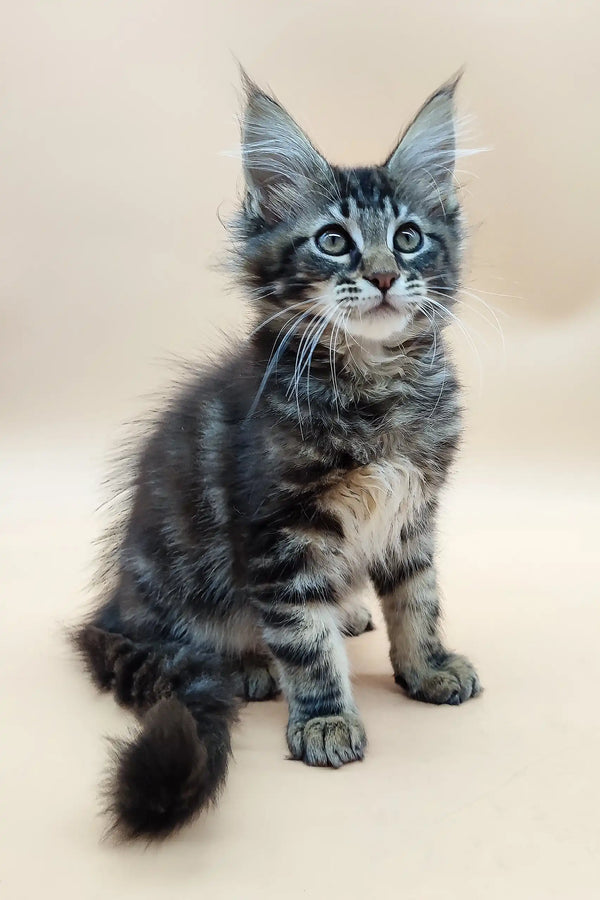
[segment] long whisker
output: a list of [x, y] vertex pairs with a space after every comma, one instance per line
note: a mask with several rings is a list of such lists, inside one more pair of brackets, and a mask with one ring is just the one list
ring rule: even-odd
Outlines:
[[[291, 339], [297, 326], [306, 318], [313, 313], [311, 309], [293, 318], [291, 322], [285, 323], [277, 336], [265, 371], [254, 399], [246, 418], [249, 418], [254, 414], [267, 383], [272, 373], [277, 366], [279, 360], [285, 348]], [[279, 335], [286, 329], [281, 341], [278, 343]]]
[[479, 378], [480, 390], [482, 389], [483, 383], [483, 368], [480, 354], [471, 334], [462, 321], [450, 310], [436, 299], [428, 294], [421, 299], [439, 309], [442, 314], [446, 315], [455, 322], [457, 326], [467, 341], [477, 361]]
[[444, 365], [442, 382], [439, 393], [434, 406], [429, 416], [428, 415], [428, 420], [432, 419], [439, 404], [443, 393], [446, 381], [447, 375], [447, 367], [448, 366]]
[[308, 366], [307, 379], [307, 403], [309, 414], [309, 420], [311, 415], [309, 386], [310, 372], [310, 363], [315, 349], [328, 323], [330, 316], [320, 314], [315, 320], [315, 322], [310, 324], [304, 333], [297, 352], [293, 379], [288, 390], [288, 396], [295, 391], [298, 411], [298, 417], [301, 428], [299, 390], [300, 384], [300, 380], [305, 368]]
[[332, 382], [334, 390], [334, 397], [338, 418], [339, 416], [339, 391], [336, 365], [337, 353], [337, 340], [344, 322], [345, 312], [342, 308], [337, 311], [335, 320], [330, 337], [330, 350], [329, 355], [330, 367], [332, 375]]
[[288, 398], [294, 391], [299, 381], [299, 368], [305, 355], [305, 352], [313, 334], [319, 327], [322, 316], [318, 312], [303, 333], [297, 349], [294, 368], [293, 377], [288, 388], [287, 394]]
[[288, 313], [292, 310], [306, 305], [308, 301], [304, 300], [279, 310], [264, 320], [259, 323], [255, 329], [249, 333], [248, 337], [252, 336], [276, 318], [280, 316]]
[[[499, 331], [502, 331], [499, 315], [507, 315], [504, 311], [496, 308], [490, 303], [482, 298], [474, 291], [461, 286], [456, 289], [441, 285], [435, 284], [433, 279], [427, 279], [427, 286], [434, 288], [437, 292], [449, 295], [465, 295], [475, 300], [487, 309], [494, 319]], [[499, 294], [495, 296], [503, 296]]]
[[[504, 299], [524, 301], [526, 298], [520, 295], [510, 294], [505, 292], [493, 291], [478, 287], [477, 289], [479, 293], [497, 297]], [[430, 276], [429, 278], [423, 279], [428, 283], [435, 285], [437, 280], [440, 276]], [[454, 289], [444, 286], [446, 290], [453, 291]], [[505, 280], [500, 276], [495, 276], [500, 280]], [[461, 287], [456, 290], [465, 290]], [[440, 285], [436, 285], [436, 286], [440, 287]]]
[[461, 286], [453, 288], [443, 284], [437, 284], [435, 278], [432, 277], [425, 280], [426, 284], [445, 294], [452, 295], [456, 294], [458, 295], [463, 294], [472, 298], [483, 305], [492, 315], [496, 319], [501, 315], [506, 317], [510, 317], [507, 312], [494, 306], [489, 302], [480, 297], [479, 293], [511, 299], [523, 299], [512, 295], [504, 294], [497, 292], [486, 291], [478, 288], [478, 292]]
[[277, 342], [281, 334], [286, 332], [289, 327], [293, 328], [307, 318], [313, 313], [312, 309], [307, 309], [304, 313], [300, 313], [292, 317], [292, 319], [284, 322], [275, 338], [273, 344], [273, 348], [271, 352], [270, 360], [277, 346]]
[[310, 369], [314, 352], [331, 320], [331, 316], [324, 321], [322, 326], [314, 336], [305, 365], [307, 373], [306, 380], [307, 403], [309, 414], [309, 421], [311, 417], [310, 394]]
[[[353, 365], [355, 369], [359, 368], [351, 349], [349, 340], [350, 336], [346, 328], [346, 324], [350, 317], [352, 312], [352, 307], [347, 309], [346, 315], [344, 321], [344, 335], [345, 345]], [[360, 316], [360, 309], [359, 314]]]
[[[498, 333], [502, 346], [503, 355], [506, 353], [506, 347], [504, 333], [500, 320], [492, 307], [473, 293], [461, 288], [459, 292], [479, 301], [490, 313], [494, 321], [492, 322], [482, 311], [470, 304], [461, 298], [461, 305], [470, 310]], [[448, 292], [444, 293], [439, 289], [430, 289], [429, 292], [442, 300], [448, 299]]]
[[437, 355], [437, 329], [435, 323], [435, 311], [430, 309], [429, 313], [425, 308], [421, 308], [421, 311], [427, 319], [430, 324], [433, 337], [433, 347], [432, 354], [429, 366], [430, 370], [432, 368]]

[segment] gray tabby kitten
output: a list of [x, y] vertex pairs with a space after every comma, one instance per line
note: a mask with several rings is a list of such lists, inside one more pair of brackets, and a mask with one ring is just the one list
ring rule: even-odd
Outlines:
[[90, 621], [76, 632], [76, 643], [97, 685], [143, 717], [138, 737], [119, 746], [107, 789], [114, 830], [122, 837], [161, 837], [181, 826], [215, 798], [225, 778], [230, 750], [230, 730], [240, 699], [264, 700], [283, 690], [289, 709], [287, 740], [292, 757], [310, 765], [336, 767], [363, 758], [367, 739], [353, 696], [343, 638], [372, 628], [369, 612], [354, 600], [369, 577], [380, 598], [388, 630], [394, 679], [413, 699], [457, 705], [480, 692], [478, 677], [469, 660], [447, 650], [440, 639], [434, 532], [439, 498], [461, 431], [459, 389], [443, 336], [459, 281], [461, 219], [453, 182], [455, 147], [453, 102], [456, 80], [441, 87], [422, 107], [385, 163], [368, 168], [347, 169], [330, 166], [280, 104], [247, 80], [242, 139], [246, 193], [234, 230], [237, 268], [255, 310], [256, 329], [226, 357], [193, 378], [166, 410], [147, 439], [136, 463], [129, 514], [112, 556], [116, 575]]

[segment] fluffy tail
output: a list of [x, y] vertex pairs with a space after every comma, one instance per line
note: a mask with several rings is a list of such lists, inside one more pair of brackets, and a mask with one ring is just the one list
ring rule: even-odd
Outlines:
[[144, 838], [148, 840], [165, 837], [191, 820], [205, 807], [215, 801], [225, 781], [231, 749], [230, 729], [237, 712], [235, 685], [219, 668], [218, 659], [194, 655], [190, 649], [171, 643], [139, 643], [92, 625], [86, 625], [75, 634], [75, 642], [97, 686], [103, 690], [113, 690], [119, 703], [143, 715], [141, 730], [131, 741], [114, 741], [114, 766], [106, 780], [107, 810], [112, 820], [111, 831], [121, 839]]

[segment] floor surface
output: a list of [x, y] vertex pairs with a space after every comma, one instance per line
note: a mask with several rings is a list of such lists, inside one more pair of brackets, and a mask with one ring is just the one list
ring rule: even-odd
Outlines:
[[47, 885], [64, 898], [257, 898], [449, 898], [593, 898], [598, 885], [598, 768], [600, 733], [596, 712], [599, 681], [596, 522], [599, 494], [594, 482], [579, 491], [561, 489], [546, 475], [500, 483], [481, 473], [462, 473], [448, 493], [440, 532], [448, 643], [473, 657], [485, 686], [483, 696], [459, 708], [429, 706], [408, 700], [392, 682], [381, 618], [376, 631], [348, 641], [358, 701], [371, 741], [366, 761], [335, 771], [310, 769], [286, 758], [284, 701], [247, 706], [235, 735], [235, 762], [220, 806], [161, 847], [116, 847], [100, 842], [103, 824], [98, 812], [97, 785], [107, 756], [104, 735], [123, 735], [133, 722], [109, 697], [96, 695], [73, 659], [60, 630], [84, 610], [83, 590], [98, 522], [93, 516], [99, 473], [82, 452], [76, 458], [60, 451], [49, 470], [35, 472], [35, 454], [22, 453], [5, 488], [11, 527], [3, 532], [8, 549], [3, 606], [5, 645], [1, 656], [5, 787], [0, 894], [11, 900], [45, 897]]

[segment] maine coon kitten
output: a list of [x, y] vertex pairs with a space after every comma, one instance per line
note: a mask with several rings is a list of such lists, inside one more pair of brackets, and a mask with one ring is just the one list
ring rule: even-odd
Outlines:
[[77, 631], [76, 642], [96, 683], [143, 717], [137, 738], [119, 746], [108, 790], [114, 828], [122, 837], [161, 837], [182, 825], [215, 798], [224, 781], [230, 752], [230, 728], [241, 700], [265, 700], [282, 689], [289, 707], [287, 741], [292, 756], [311, 765], [336, 767], [363, 758], [367, 738], [352, 694], [343, 636], [371, 628], [369, 613], [353, 599], [369, 577], [380, 599], [386, 621], [395, 680], [413, 699], [457, 705], [480, 692], [477, 674], [468, 660], [445, 649], [439, 635], [434, 533], [437, 503], [461, 432], [458, 384], [442, 337], [458, 284], [461, 231], [459, 207], [453, 184], [455, 149], [453, 102], [456, 80], [443, 86], [426, 102], [383, 165], [348, 170], [328, 164], [280, 104], [247, 80], [242, 139], [246, 194], [235, 226], [234, 248], [239, 274], [256, 312], [256, 328], [218, 364], [198, 374], [167, 408], [142, 449], [136, 464], [130, 512], [113, 557], [117, 575], [90, 621]]

